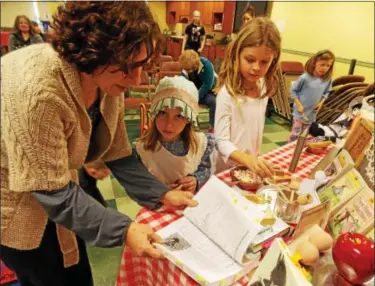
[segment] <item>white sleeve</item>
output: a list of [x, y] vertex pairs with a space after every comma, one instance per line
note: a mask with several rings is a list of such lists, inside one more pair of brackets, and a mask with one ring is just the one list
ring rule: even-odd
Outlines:
[[218, 150], [223, 157], [224, 162], [227, 163], [229, 158], [230, 154], [238, 149], [230, 140], [231, 124], [232, 118], [231, 103], [232, 99], [230, 95], [226, 90], [224, 86], [218, 94], [217, 98], [215, 120], [215, 126], [214, 130], [215, 136], [216, 146]]

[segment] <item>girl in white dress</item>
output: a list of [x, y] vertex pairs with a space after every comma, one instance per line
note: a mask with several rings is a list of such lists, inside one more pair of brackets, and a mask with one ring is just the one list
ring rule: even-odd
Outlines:
[[243, 165], [262, 177], [271, 176], [274, 171], [272, 166], [264, 160], [259, 158], [265, 120], [266, 109], [268, 98], [276, 93], [277, 85], [274, 75], [280, 55], [280, 44], [281, 40], [279, 32], [273, 22], [267, 18], [258, 17], [254, 19], [240, 30], [236, 39], [230, 43], [223, 62], [219, 76], [216, 116], [215, 117], [215, 137], [217, 150], [215, 174], [238, 164]]

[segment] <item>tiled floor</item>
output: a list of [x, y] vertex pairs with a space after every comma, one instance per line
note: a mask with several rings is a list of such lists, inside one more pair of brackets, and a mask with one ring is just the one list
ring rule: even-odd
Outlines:
[[[95, 284], [97, 286], [107, 286], [114, 285], [121, 258], [122, 248], [118, 246], [118, 248], [109, 249], [97, 248], [89, 248], [88, 251], [92, 268]], [[125, 191], [117, 181], [116, 179], [109, 177], [99, 182], [98, 186], [104, 197], [108, 202], [110, 206], [134, 218], [140, 207], [126, 195]], [[290, 128], [291, 127], [278, 118], [271, 116], [272, 120], [267, 118], [264, 133], [262, 149], [261, 148], [262, 153], [268, 152], [286, 143], [287, 138]], [[129, 139], [132, 141], [138, 137], [139, 133], [139, 115], [125, 115], [126, 122]], [[200, 125], [203, 130], [208, 128], [207, 121], [208, 114], [206, 113], [201, 114], [199, 119]]]

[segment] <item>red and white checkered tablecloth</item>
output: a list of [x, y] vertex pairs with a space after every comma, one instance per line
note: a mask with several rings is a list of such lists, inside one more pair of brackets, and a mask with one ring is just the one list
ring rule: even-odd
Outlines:
[[[199, 284], [172, 263], [167, 260], [158, 260], [150, 258], [134, 256], [129, 248], [125, 247], [120, 266], [119, 272], [117, 278], [116, 286], [176, 286], [178, 285], [195, 286]], [[136, 220], [139, 223], [149, 224], [155, 232], [159, 230], [181, 217], [182, 211], [167, 210], [163, 208], [156, 211], [152, 211], [143, 207], [137, 215]], [[286, 145], [276, 149], [264, 155], [263, 158], [284, 170], [288, 169], [295, 147], [295, 141]], [[304, 152], [301, 155], [296, 172], [293, 174], [301, 179], [307, 178], [312, 170], [317, 164], [327, 153], [327, 152], [317, 155]], [[217, 177], [225, 182], [231, 182], [229, 169], [217, 175]], [[234, 284], [235, 286], [243, 285], [247, 285], [249, 281], [246, 275]]]

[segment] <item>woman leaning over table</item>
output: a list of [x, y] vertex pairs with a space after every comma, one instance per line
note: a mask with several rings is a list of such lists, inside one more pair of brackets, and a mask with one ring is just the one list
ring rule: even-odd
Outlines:
[[46, 44], [35, 45], [10, 53], [2, 58], [1, 67], [1, 249], [0, 257], [9, 268], [15, 271], [22, 285], [93, 285], [91, 272], [84, 241], [94, 246], [107, 247], [121, 246], [125, 242], [136, 254], [159, 258], [161, 254], [150, 244], [160, 239], [149, 227], [132, 222], [129, 217], [102, 205], [84, 191], [78, 184], [77, 170], [87, 163], [104, 161], [114, 175], [128, 192], [129, 196], [142, 205], [155, 209], [164, 203], [175, 206], [196, 205], [190, 193], [169, 189], [154, 178], [132, 154], [123, 120], [124, 110], [122, 94], [128, 87], [139, 83], [142, 66], [157, 52], [160, 35], [160, 31], [145, 2], [68, 2], [65, 7], [60, 6], [54, 18], [52, 45]]

